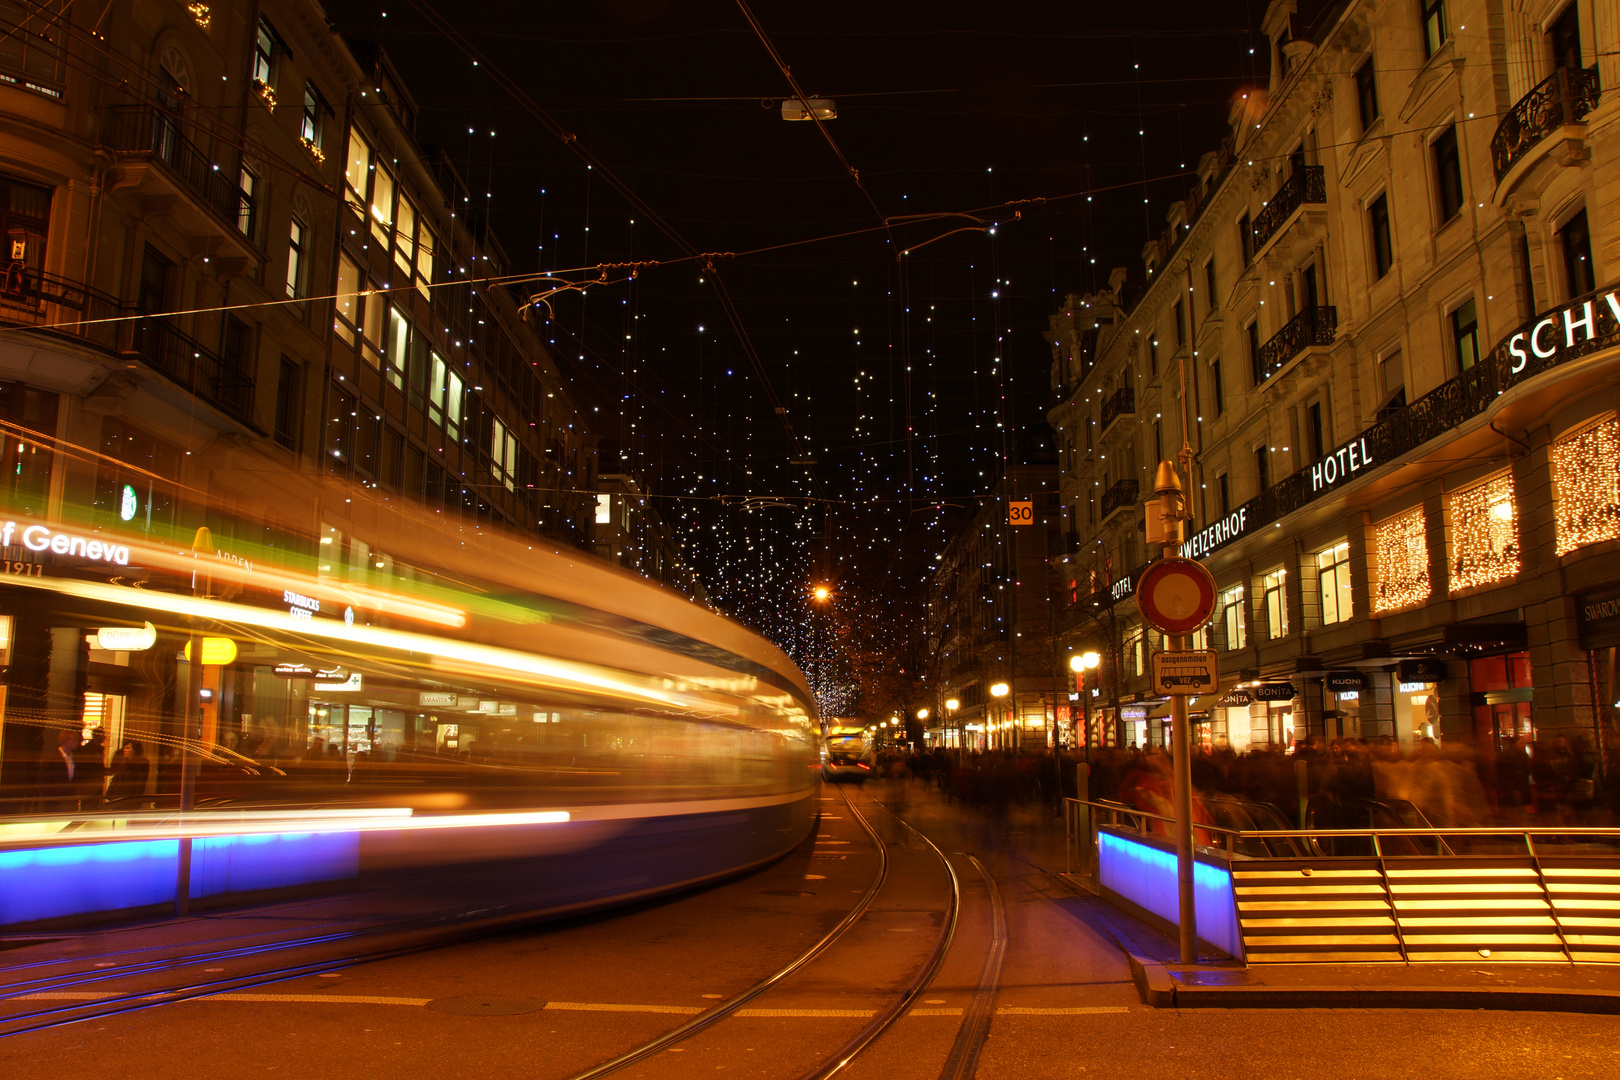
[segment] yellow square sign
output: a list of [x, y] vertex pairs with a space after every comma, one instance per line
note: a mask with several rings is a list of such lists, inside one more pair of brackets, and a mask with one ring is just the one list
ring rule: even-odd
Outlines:
[[1014, 501], [1009, 503], [1009, 524], [1014, 525], [1028, 525], [1033, 523], [1033, 501]]

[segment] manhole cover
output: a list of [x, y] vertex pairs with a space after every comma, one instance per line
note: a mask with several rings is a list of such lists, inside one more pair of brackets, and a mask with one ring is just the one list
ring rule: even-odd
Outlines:
[[546, 1001], [526, 997], [504, 996], [469, 996], [436, 999], [425, 1005], [428, 1009], [449, 1014], [467, 1016], [496, 1016], [521, 1014], [541, 1010], [545, 1007]]
[[1176, 980], [1189, 985], [1204, 986], [1248, 985], [1257, 982], [1253, 976], [1243, 971], [1171, 971], [1171, 975]]

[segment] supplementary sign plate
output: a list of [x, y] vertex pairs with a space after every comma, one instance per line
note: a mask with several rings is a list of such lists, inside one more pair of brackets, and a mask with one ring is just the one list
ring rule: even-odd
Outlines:
[[1152, 672], [1153, 685], [1158, 692], [1171, 695], [1199, 695], [1215, 693], [1218, 681], [1218, 666], [1217, 655], [1212, 649], [1153, 653]]

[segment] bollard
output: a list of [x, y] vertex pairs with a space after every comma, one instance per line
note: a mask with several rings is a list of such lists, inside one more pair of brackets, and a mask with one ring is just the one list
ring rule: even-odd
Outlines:
[[1298, 803], [1298, 828], [1302, 830], [1307, 828], [1307, 819], [1309, 794], [1308, 761], [1296, 759], [1295, 764], [1295, 769], [1297, 781]]
[[1095, 857], [1095, 836], [1092, 824], [1091, 806], [1085, 805], [1089, 798], [1089, 777], [1090, 767], [1088, 763], [1083, 762], [1076, 764], [1077, 803], [1077, 841], [1083, 854], [1081, 870], [1088, 877], [1094, 877]]

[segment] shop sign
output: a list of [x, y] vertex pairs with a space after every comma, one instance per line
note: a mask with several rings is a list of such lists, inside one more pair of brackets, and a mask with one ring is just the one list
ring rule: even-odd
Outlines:
[[1180, 546], [1179, 553], [1182, 558], [1195, 559], [1210, 553], [1218, 547], [1241, 537], [1248, 527], [1248, 507], [1244, 506], [1194, 535]]
[[[234, 662], [238, 652], [236, 644], [233, 639], [217, 637], [202, 637], [201, 642], [201, 663], [205, 666], [224, 666]], [[189, 663], [192, 654], [191, 641], [188, 640], [184, 648], [184, 657]]]
[[1603, 592], [1588, 594], [1577, 599], [1577, 621], [1579, 631], [1583, 638], [1596, 633], [1620, 629], [1620, 589], [1611, 589]]
[[1125, 706], [1120, 709], [1121, 719], [1129, 721], [1147, 720], [1148, 712], [1148, 707], [1144, 706]]
[[1443, 681], [1448, 677], [1447, 666], [1443, 659], [1432, 657], [1422, 657], [1399, 661], [1397, 671], [1398, 681], [1402, 683], [1430, 683]]
[[95, 647], [104, 651], [119, 652], [147, 651], [156, 643], [157, 633], [155, 626], [147, 621], [142, 627], [112, 627], [98, 629], [95, 634]]
[[429, 707], [454, 708], [458, 707], [458, 695], [452, 692], [426, 691], [420, 691], [418, 695], [418, 707]]
[[1342, 694], [1359, 692], [1364, 686], [1364, 680], [1363, 673], [1357, 670], [1348, 670], [1344, 671], [1329, 671], [1324, 677], [1325, 686], [1328, 691], [1338, 694]]
[[1297, 688], [1290, 682], [1281, 682], [1277, 683], [1261, 683], [1249, 689], [1255, 700], [1264, 702], [1285, 701], [1290, 701], [1299, 696]]
[[126, 566], [130, 563], [130, 549], [128, 545], [90, 538], [67, 531], [55, 531], [42, 524], [23, 524], [20, 528], [17, 521], [9, 520], [0, 525], [0, 547], [11, 547], [17, 544], [37, 553], [49, 553]]
[[1221, 697], [1216, 703], [1218, 707], [1233, 708], [1248, 707], [1254, 699], [1247, 690], [1234, 688]]
[[1354, 439], [1326, 455], [1321, 461], [1310, 467], [1311, 493], [1319, 493], [1374, 465], [1366, 436]]
[[[1519, 374], [1527, 367], [1533, 354], [1536, 360], [1551, 360], [1562, 349], [1573, 349], [1576, 344], [1575, 330], [1581, 330], [1583, 340], [1590, 340], [1599, 336], [1594, 301], [1589, 299], [1578, 306], [1567, 307], [1556, 315], [1542, 318], [1528, 331], [1520, 330], [1509, 339], [1507, 350], [1512, 361], [1509, 366], [1510, 374]], [[1616, 321], [1620, 323], [1620, 296], [1612, 290], [1602, 298]]]
[[[362, 675], [358, 672], [354, 672], [336, 681], [317, 681], [313, 683], [312, 689], [321, 692], [356, 692], [362, 689]], [[323, 673], [324, 678], [333, 679], [333, 675]]]
[[309, 620], [320, 611], [320, 600], [289, 590], [284, 590], [283, 601], [289, 605], [289, 615], [295, 619]]

